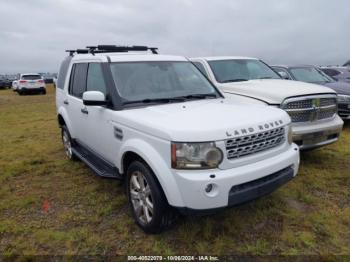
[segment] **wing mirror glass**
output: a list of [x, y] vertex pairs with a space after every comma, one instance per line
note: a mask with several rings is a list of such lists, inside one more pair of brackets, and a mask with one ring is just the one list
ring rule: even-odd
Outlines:
[[277, 73], [279, 73], [279, 74], [282, 78], [283, 79], [287, 80], [290, 79], [287, 73], [283, 71], [281, 71]]
[[89, 106], [100, 106], [107, 105], [107, 101], [105, 96], [102, 92], [98, 91], [87, 91], [83, 93], [83, 104]]

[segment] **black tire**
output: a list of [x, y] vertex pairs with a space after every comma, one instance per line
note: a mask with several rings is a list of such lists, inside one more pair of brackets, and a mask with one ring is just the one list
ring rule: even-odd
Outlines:
[[46, 95], [46, 90], [45, 88], [42, 92], [43, 95]]
[[[147, 164], [137, 160], [130, 164], [127, 170], [126, 190], [129, 204], [133, 217], [137, 225], [147, 233], [156, 234], [171, 226], [176, 219], [177, 213], [169, 206], [165, 196], [154, 174]], [[132, 180], [134, 176], [138, 177], [138, 174], [142, 174], [145, 179], [146, 184], [143, 184], [149, 187], [150, 191], [148, 195], [145, 193], [147, 190], [144, 191], [144, 196], [139, 196], [143, 193], [136, 193], [137, 191], [133, 187], [134, 183]], [[150, 221], [145, 221], [146, 217], [146, 213], [150, 214], [149, 211], [145, 212], [145, 206], [149, 206], [147, 200], [151, 199], [151, 201], [153, 208], [151, 213], [152, 217]], [[140, 202], [146, 203], [142, 206]], [[140, 188], [139, 192], [143, 192]], [[138, 194], [138, 198], [134, 196]], [[143, 220], [140, 216], [144, 216]], [[133, 199], [131, 196], [133, 193]], [[139, 212], [136, 211], [137, 208]]]
[[21, 96], [25, 94], [23, 91], [19, 90], [17, 91], [20, 96]]
[[[77, 158], [75, 154], [73, 153], [72, 149], [74, 144], [71, 138], [68, 128], [64, 125], [61, 128], [61, 136], [65, 152], [66, 156], [69, 160], [73, 160], [73, 161], [77, 160]], [[70, 148], [71, 149], [67, 148], [67, 147], [69, 143]], [[67, 140], [67, 141], [65, 140], [66, 138]]]

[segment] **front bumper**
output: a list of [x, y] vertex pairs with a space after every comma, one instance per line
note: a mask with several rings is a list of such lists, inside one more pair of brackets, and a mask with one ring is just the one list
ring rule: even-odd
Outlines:
[[344, 122], [342, 120], [337, 114], [333, 119], [313, 122], [309, 122], [301, 124], [292, 124], [293, 136], [293, 141], [298, 145], [301, 150], [311, 149], [319, 147], [333, 143], [337, 141], [339, 137], [343, 127]]
[[[282, 185], [286, 183], [297, 174], [299, 165], [299, 148], [294, 144], [284, 152], [273, 157], [247, 165], [242, 166], [226, 170], [200, 170], [196, 171], [174, 170], [173, 174], [175, 178], [183, 200], [184, 206], [177, 207], [182, 213], [197, 213], [202, 214], [211, 213], [217, 209], [240, 204], [257, 198], [267, 194], [275, 190]], [[204, 191], [210, 183], [213, 189], [209, 192]]]
[[338, 106], [338, 113], [341, 118], [345, 120], [350, 120], [350, 102], [348, 103], [339, 103]]

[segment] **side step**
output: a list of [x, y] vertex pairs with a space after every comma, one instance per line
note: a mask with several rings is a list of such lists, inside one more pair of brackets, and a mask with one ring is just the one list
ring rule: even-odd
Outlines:
[[102, 177], [120, 179], [122, 179], [122, 175], [121, 175], [116, 167], [109, 163], [105, 160], [95, 154], [90, 150], [82, 146], [76, 142], [75, 143], [73, 148], [72, 146], [72, 152], [81, 160], [86, 164], [98, 175]]

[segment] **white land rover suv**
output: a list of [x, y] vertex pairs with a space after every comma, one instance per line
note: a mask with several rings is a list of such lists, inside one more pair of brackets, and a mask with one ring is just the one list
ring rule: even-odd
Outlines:
[[184, 57], [176, 56], [158, 55], [155, 48], [141, 47], [98, 46], [73, 51], [61, 64], [57, 85], [56, 98], [59, 125], [62, 130], [62, 138], [66, 154], [69, 159], [78, 158], [85, 162], [97, 175], [125, 180], [126, 190], [133, 216], [136, 222], [145, 232], [154, 233], [159, 232], [173, 221], [177, 211], [187, 214], [212, 212], [219, 208], [236, 205], [270, 193], [293, 178], [297, 173], [299, 165], [299, 149], [291, 140], [290, 118], [284, 110], [263, 106], [235, 105], [223, 98], [222, 94], [207, 80], [193, 64]]
[[238, 101], [254, 104], [269, 105], [283, 109], [289, 114], [292, 120], [293, 140], [302, 149], [311, 149], [332, 143], [337, 141], [341, 132], [343, 126], [343, 122], [337, 113], [337, 95], [335, 91], [326, 87], [313, 84], [284, 80], [264, 62], [255, 58], [239, 57], [229, 57], [209, 57], [193, 58], [191, 60], [203, 74], [207, 76], [225, 95], [225, 97]]

